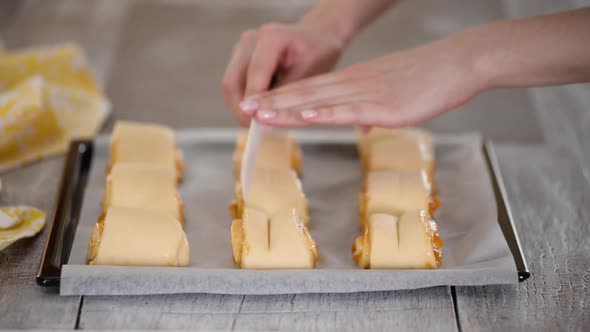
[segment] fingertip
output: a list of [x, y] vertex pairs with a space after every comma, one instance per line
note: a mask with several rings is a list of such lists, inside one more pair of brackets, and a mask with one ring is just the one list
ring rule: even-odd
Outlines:
[[311, 109], [307, 109], [300, 112], [300, 114], [301, 118], [305, 121], [312, 121], [319, 116], [319, 113], [316, 111]]
[[236, 117], [241, 127], [247, 127], [249, 126], [251, 121], [251, 117], [243, 114], [237, 114], [237, 117]]
[[251, 97], [245, 99], [239, 103], [239, 108], [241, 112], [250, 115], [254, 113], [259, 107], [259, 103], [258, 102], [255, 98]]
[[275, 127], [302, 127], [310, 124], [302, 120], [298, 112], [284, 111], [280, 111], [268, 109], [256, 111], [256, 117], [260, 123], [270, 126]]
[[277, 117], [277, 112], [273, 110], [265, 109], [261, 110], [259, 110], [256, 114], [257, 119], [261, 120], [262, 121], [274, 119]]
[[360, 125], [359, 128], [362, 134], [367, 135], [369, 134], [372, 128], [372, 126], [368, 125]]

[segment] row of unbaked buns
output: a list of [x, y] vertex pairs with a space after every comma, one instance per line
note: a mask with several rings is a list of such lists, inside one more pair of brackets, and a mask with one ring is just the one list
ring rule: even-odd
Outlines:
[[[243, 198], [240, 181], [236, 183], [234, 200], [230, 208], [233, 219], [231, 227], [231, 242], [234, 261], [238, 267], [246, 269], [296, 269], [313, 268], [318, 258], [317, 246], [311, 237], [307, 228], [310, 222], [307, 202], [298, 175], [301, 171], [301, 152], [296, 143], [284, 132], [270, 131], [264, 134], [258, 150], [256, 167], [248, 194]], [[236, 180], [240, 178], [241, 162], [245, 147], [246, 133], [239, 136], [234, 156], [234, 167]]]
[[[115, 124], [111, 141], [109, 162], [101, 215], [90, 236], [88, 255], [89, 264], [106, 265], [185, 266], [189, 263], [189, 245], [182, 226], [184, 218], [183, 204], [177, 188], [183, 174], [182, 158], [171, 129], [157, 125], [120, 121]], [[439, 205], [434, 193], [434, 155], [431, 134], [417, 129], [394, 130], [374, 129], [369, 135], [359, 134], [358, 149], [363, 168], [364, 180], [359, 200], [359, 222], [362, 233], [353, 244], [353, 259], [363, 268], [436, 268], [440, 266], [442, 245], [436, 224], [430, 217]], [[286, 132], [270, 131], [264, 134], [259, 150], [254, 177], [247, 197], [243, 198], [240, 182], [236, 181], [234, 199], [230, 209], [233, 220], [231, 226], [231, 242], [233, 258], [238, 267], [246, 269], [298, 269], [313, 268], [318, 260], [318, 247], [309, 234], [310, 218], [307, 201], [301, 185], [302, 154], [300, 148]], [[238, 139], [234, 156], [234, 174], [239, 179], [246, 138], [245, 132]]]
[[102, 205], [102, 214], [92, 232], [89, 243], [88, 258], [89, 264], [104, 265], [182, 266], [188, 266], [190, 252], [188, 242], [183, 228], [184, 208], [177, 186], [183, 176], [183, 165], [182, 156], [175, 142], [174, 132], [169, 128], [157, 125], [120, 121], [115, 124], [111, 140], [109, 163], [107, 167], [107, 176]]
[[395, 268], [399, 269], [420, 268], [438, 268], [441, 264], [441, 251], [443, 243], [439, 237], [437, 223], [430, 217], [438, 207], [439, 202], [434, 193], [434, 178], [435, 162], [432, 138], [428, 132], [418, 129], [400, 129], [396, 130], [375, 128], [367, 135], [359, 134], [358, 148], [363, 168], [364, 183], [359, 199], [359, 222], [362, 233], [356, 240], [353, 246], [353, 259], [362, 268]]
[[[426, 131], [415, 129], [394, 130], [374, 129], [369, 135], [359, 134], [358, 149], [363, 168], [364, 180], [359, 201], [359, 224], [363, 233], [353, 244], [353, 259], [361, 268], [438, 268], [441, 263], [442, 242], [438, 234], [437, 224], [430, 217], [438, 206], [438, 200], [434, 196], [434, 155], [431, 135]], [[307, 202], [297, 175], [301, 174], [302, 154], [298, 146], [285, 132], [269, 131], [264, 134], [258, 153], [254, 178], [246, 200], [242, 197], [240, 183], [236, 184], [234, 201], [230, 208], [233, 220], [231, 230], [231, 236], [234, 261], [238, 267], [248, 269], [313, 268], [318, 259], [318, 249], [307, 228], [310, 224]], [[238, 139], [234, 156], [235, 177], [239, 178], [246, 134], [242, 134]]]

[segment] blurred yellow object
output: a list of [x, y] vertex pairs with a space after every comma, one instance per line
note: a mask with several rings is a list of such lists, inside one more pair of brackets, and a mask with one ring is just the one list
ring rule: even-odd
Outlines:
[[74, 43], [66, 43], [53, 46], [30, 48], [14, 51], [6, 51], [0, 53], [0, 91], [12, 88], [20, 82], [34, 75], [40, 75], [47, 81], [60, 85], [68, 87], [81, 89], [89, 93], [100, 96], [101, 92], [97, 83], [94, 75], [87, 63], [86, 56], [80, 47]]
[[35, 208], [26, 206], [19, 206], [15, 207], [0, 207], [0, 219], [10, 219], [11, 223], [8, 228], [0, 227], [0, 251], [19, 239], [33, 236], [40, 232], [45, 223], [46, 216], [44, 212]]
[[65, 130], [59, 127], [55, 114], [45, 107], [44, 94], [44, 82], [41, 77], [36, 76], [18, 85], [13, 89], [0, 94], [0, 172], [7, 169], [38, 159], [65, 151], [69, 138]]
[[111, 102], [103, 95], [87, 62], [85, 54], [78, 44], [72, 43], [65, 43], [54, 46], [36, 47], [13, 51], [0, 48], [0, 172], [48, 156], [64, 152], [70, 138], [91, 138], [96, 135], [109, 115]]
[[92, 94], [80, 89], [70, 88], [48, 82], [45, 87], [44, 91], [45, 103], [49, 110], [53, 112], [61, 128], [65, 130], [68, 136], [72, 138], [91, 138], [96, 135], [109, 115], [110, 109], [110, 103], [108, 99], [99, 95]]

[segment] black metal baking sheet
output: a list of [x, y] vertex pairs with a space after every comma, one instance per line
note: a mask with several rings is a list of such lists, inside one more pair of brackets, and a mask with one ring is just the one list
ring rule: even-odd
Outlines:
[[[49, 233], [41, 260], [36, 280], [40, 286], [51, 287], [59, 286], [62, 266], [67, 263], [72, 246], [74, 233], [78, 224], [87, 179], [93, 155], [93, 141], [75, 141], [70, 146], [64, 164], [58, 197], [51, 220]], [[530, 275], [518, 238], [512, 219], [512, 214], [507, 200], [504, 186], [492, 144], [487, 141], [482, 147], [482, 152], [488, 168], [497, 204], [499, 224], [503, 232], [517, 267], [519, 281], [525, 281]]]

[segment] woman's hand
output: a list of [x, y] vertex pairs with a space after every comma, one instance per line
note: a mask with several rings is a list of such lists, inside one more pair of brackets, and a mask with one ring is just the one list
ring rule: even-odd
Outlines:
[[318, 76], [250, 97], [242, 105], [242, 114], [254, 114], [263, 123], [275, 126], [303, 126], [311, 124], [354, 124], [364, 126], [400, 127], [417, 124], [462, 105], [482, 91], [493, 88], [525, 87], [586, 82], [590, 82], [590, 49], [587, 44], [590, 27], [590, 7], [556, 14], [493, 23], [472, 28], [437, 42], [415, 49], [392, 54], [367, 63], [355, 65], [335, 73]]
[[370, 62], [354, 65], [341, 71], [308, 79], [251, 97], [242, 104], [242, 113], [249, 115], [255, 113], [260, 122], [274, 126], [303, 126], [313, 124], [341, 125], [352, 124], [367, 126], [397, 127], [412, 125], [432, 118], [444, 112], [460, 106], [486, 88], [484, 79], [478, 72], [469, 52], [463, 47], [461, 42], [449, 39], [412, 50], [394, 53]]
[[[240, 103], [245, 97], [264, 92], [268, 90], [274, 73], [278, 74], [281, 85], [331, 70], [337, 62], [341, 52], [345, 45], [345, 41], [332, 31], [324, 29], [317, 25], [303, 23], [292, 25], [288, 25], [272, 23], [263, 26], [256, 30], [250, 30], [243, 33], [239, 41], [235, 46], [232, 57], [224, 75], [222, 86], [225, 101], [228, 107], [236, 116], [241, 125], [248, 125], [251, 114], [240, 112]], [[248, 103], [243, 103], [243, 107], [248, 110]]]

